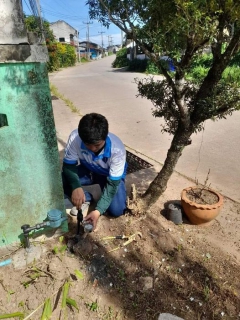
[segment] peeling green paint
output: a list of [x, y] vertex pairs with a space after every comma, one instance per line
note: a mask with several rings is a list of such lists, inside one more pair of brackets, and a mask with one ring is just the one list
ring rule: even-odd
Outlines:
[[[19, 241], [20, 234], [22, 234], [21, 225], [28, 224], [32, 226], [46, 219], [47, 212], [55, 207], [65, 213], [56, 135], [51, 100], [47, 70], [45, 63], [16, 63], [9, 64], [0, 64], [0, 81], [1, 85], [0, 94], [0, 113], [6, 115], [8, 126], [0, 127], [0, 143], [1, 147], [0, 168], [0, 179], [1, 183], [0, 194], [0, 246]], [[64, 223], [63, 230], [67, 232], [67, 223]]]

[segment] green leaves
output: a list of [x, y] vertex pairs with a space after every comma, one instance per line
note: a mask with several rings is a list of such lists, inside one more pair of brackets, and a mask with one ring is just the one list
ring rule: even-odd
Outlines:
[[68, 282], [66, 282], [63, 287], [62, 300], [61, 306], [63, 310], [65, 308], [67, 304], [66, 300], [67, 298], [70, 285], [70, 283]]
[[41, 318], [41, 320], [49, 320], [51, 318], [52, 312], [52, 310], [51, 301], [49, 297], [48, 299], [46, 299], [44, 306], [43, 312]]
[[14, 312], [16, 313], [6, 314], [0, 315], [0, 319], [5, 319], [14, 318], [19, 317], [17, 318], [22, 319], [24, 318], [24, 314], [20, 312]]
[[85, 279], [84, 278], [84, 277], [81, 271], [77, 270], [74, 271], [74, 272], [77, 278], [81, 280]]
[[70, 284], [70, 282], [66, 282], [63, 287], [62, 300], [61, 306], [63, 310], [64, 309], [65, 309], [67, 305], [73, 307], [78, 310], [79, 310], [79, 309], [75, 300], [70, 298], [68, 295], [69, 290], [71, 282]]
[[67, 249], [67, 245], [65, 244], [64, 243], [64, 237], [62, 236], [59, 237], [60, 246], [58, 245], [54, 246], [53, 250], [52, 250], [54, 254], [58, 254], [59, 253], [64, 254]]
[[66, 299], [66, 304], [69, 306], [73, 307], [79, 311], [79, 309], [75, 300], [68, 297]]
[[90, 311], [96, 312], [97, 311], [99, 307], [97, 301], [90, 303], [86, 303], [86, 305]]

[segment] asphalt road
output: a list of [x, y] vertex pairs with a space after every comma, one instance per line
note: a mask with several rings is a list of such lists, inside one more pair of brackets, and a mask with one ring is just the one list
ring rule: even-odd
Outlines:
[[[116, 134], [121, 138], [125, 145], [163, 164], [172, 139], [170, 135], [161, 132], [163, 120], [152, 116], [151, 111], [153, 107], [150, 101], [137, 97], [137, 86], [134, 82], [134, 78], [146, 77], [141, 74], [112, 69], [111, 64], [115, 57], [108, 57], [101, 60], [68, 68], [50, 75], [50, 82], [67, 98], [72, 101], [82, 114], [93, 112], [101, 113], [108, 118], [110, 126], [110, 131]], [[236, 112], [230, 117], [214, 122], [209, 120], [205, 124], [205, 130], [192, 136], [192, 144], [186, 147], [175, 169], [182, 174], [203, 183], [210, 168], [210, 174], [208, 182], [215, 189], [234, 200], [240, 202], [240, 145], [239, 141], [240, 135], [240, 112]]]

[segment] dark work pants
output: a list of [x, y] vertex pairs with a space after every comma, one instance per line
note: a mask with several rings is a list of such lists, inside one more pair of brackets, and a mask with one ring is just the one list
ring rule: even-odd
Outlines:
[[[122, 179], [118, 187], [118, 188], [117, 192], [113, 198], [111, 203], [107, 210], [108, 214], [114, 217], [122, 216], [120, 215], [124, 214], [124, 212], [126, 208], [126, 198], [127, 200], [125, 181]], [[78, 174], [81, 185], [84, 186], [96, 184], [99, 184], [100, 187], [103, 192], [103, 190], [107, 181], [107, 177], [102, 175], [97, 174], [92, 172], [84, 166], [79, 164], [78, 169]], [[64, 176], [64, 174], [62, 174], [63, 185], [64, 189], [64, 192], [70, 199], [72, 191], [69, 185], [68, 185]], [[86, 191], [85, 192], [86, 201], [91, 201], [92, 197], [90, 193]]]

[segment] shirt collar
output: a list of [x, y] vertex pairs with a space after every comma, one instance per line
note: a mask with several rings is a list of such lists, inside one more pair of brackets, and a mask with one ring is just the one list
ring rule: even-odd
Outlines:
[[105, 141], [105, 145], [104, 148], [101, 152], [101, 153], [96, 156], [95, 153], [88, 149], [87, 148], [83, 142], [82, 140], [81, 142], [81, 149], [85, 150], [91, 154], [92, 154], [93, 158], [96, 159], [101, 159], [105, 157], [108, 158], [111, 156], [111, 141], [109, 137], [108, 135]]

